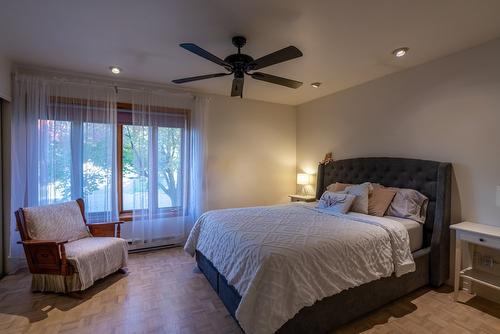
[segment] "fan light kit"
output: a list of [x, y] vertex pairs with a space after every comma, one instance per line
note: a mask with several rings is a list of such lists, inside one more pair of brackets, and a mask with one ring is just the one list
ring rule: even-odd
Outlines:
[[403, 47], [393, 50], [392, 53], [393, 55], [399, 58], [405, 56], [409, 50], [409, 48], [407, 47]]
[[121, 69], [119, 67], [115, 66], [110, 66], [109, 68], [112, 73], [115, 74], [119, 74], [121, 73]]
[[311, 86], [314, 88], [319, 88], [321, 86], [321, 82], [313, 82], [315, 83], [311, 83]]
[[181, 47], [197, 55], [215, 63], [225, 68], [229, 72], [210, 74], [173, 80], [173, 83], [179, 84], [211, 78], [234, 75], [231, 92], [231, 96], [238, 96], [243, 97], [243, 90], [245, 74], [250, 76], [254, 79], [276, 84], [295, 89], [301, 86], [302, 82], [297, 81], [255, 71], [266, 67], [297, 58], [303, 55], [301, 51], [294, 46], [289, 46], [255, 60], [251, 56], [241, 53], [241, 49], [246, 43], [246, 38], [242, 36], [236, 36], [232, 38], [233, 45], [238, 49], [237, 53], [228, 56], [223, 60], [198, 46], [192, 43], [184, 43], [180, 44]]

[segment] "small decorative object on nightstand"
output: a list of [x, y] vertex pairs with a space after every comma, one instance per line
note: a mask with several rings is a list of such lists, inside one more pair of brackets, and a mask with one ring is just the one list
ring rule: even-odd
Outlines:
[[329, 162], [333, 162], [333, 153], [331, 152], [327, 152], [323, 160], [318, 163], [321, 165], [325, 165], [331, 163]]
[[[482, 224], [464, 222], [459, 224], [451, 225], [450, 228], [456, 231], [454, 285], [454, 299], [457, 300], [458, 294], [460, 287], [460, 278], [466, 278], [473, 282], [488, 286], [488, 287], [500, 290], [500, 276], [481, 270], [475, 269], [473, 265], [462, 270], [462, 243], [466, 243], [467, 254], [472, 260], [474, 251], [475, 245], [479, 245], [495, 249], [500, 249], [500, 227]], [[490, 266], [494, 266], [494, 260], [490, 258]]]
[[316, 200], [315, 196], [307, 195], [289, 195], [291, 202], [312, 202], [316, 201]]

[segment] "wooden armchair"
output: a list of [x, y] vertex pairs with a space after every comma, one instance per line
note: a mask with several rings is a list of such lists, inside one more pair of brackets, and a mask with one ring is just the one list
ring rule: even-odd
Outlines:
[[[81, 221], [79, 216], [75, 218], [87, 227], [80, 228], [78, 232], [80, 235], [76, 238], [43, 238], [43, 240], [32, 238], [34, 233], [33, 228], [27, 218], [27, 212], [24, 210], [31, 210], [34, 208], [29, 208], [25, 209], [21, 208], [15, 212], [17, 226], [20, 233], [21, 239], [19, 243], [23, 245], [29, 269], [32, 274], [37, 275], [47, 275], [70, 276], [78, 273], [78, 269], [71, 259], [68, 259], [66, 248], [74, 244], [80, 240], [90, 237], [98, 238], [105, 242], [110, 243], [110, 238], [101, 238], [104, 237], [111, 237], [120, 238], [120, 226], [123, 222], [119, 221], [115, 222], [88, 224], [85, 218], [84, 201], [81, 199], [76, 199], [79, 209], [79, 213], [74, 204], [71, 212], [75, 215], [81, 215]], [[79, 247], [76, 247], [75, 251], [71, 252], [73, 257], [78, 257], [78, 252], [82, 253], [80, 249], [82, 248], [81, 241]], [[64, 225], [66, 220], [63, 215], [55, 224]], [[42, 232], [38, 231], [38, 235], [49, 234], [42, 230]], [[126, 241], [122, 239], [116, 239], [121, 242], [126, 246]], [[109, 247], [116, 247], [116, 242]], [[70, 202], [61, 205], [66, 205], [72, 203]], [[57, 205], [52, 206], [56, 209]], [[52, 222], [46, 222], [47, 225]], [[126, 254], [124, 262], [126, 263]]]

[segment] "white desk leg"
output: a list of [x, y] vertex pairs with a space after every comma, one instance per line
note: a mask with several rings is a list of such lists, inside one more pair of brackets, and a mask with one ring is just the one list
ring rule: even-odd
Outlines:
[[460, 281], [461, 261], [462, 253], [461, 244], [461, 240], [457, 237], [455, 243], [455, 257], [454, 288], [454, 301], [457, 301], [460, 287]]

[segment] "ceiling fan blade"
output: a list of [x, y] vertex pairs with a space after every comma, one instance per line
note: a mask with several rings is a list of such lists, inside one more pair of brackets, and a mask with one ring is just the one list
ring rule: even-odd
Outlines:
[[248, 65], [248, 70], [256, 70], [276, 64], [300, 57], [303, 55], [299, 49], [294, 46], [289, 46], [282, 49], [262, 57], [255, 60]]
[[244, 83], [244, 78], [234, 78], [233, 80], [231, 94], [232, 97], [236, 96], [240, 96], [242, 99]]
[[172, 80], [173, 83], [180, 84], [193, 81], [201, 80], [218, 77], [230, 75], [232, 73], [215, 73], [217, 74], [212, 74], [197, 76], [185, 78], [180, 79]]
[[252, 78], [263, 81], [284, 86], [291, 88], [298, 88], [304, 83], [297, 81], [280, 77], [264, 73], [259, 72], [255, 72], [255, 73], [250, 74]]
[[192, 43], [184, 43], [180, 44], [180, 46], [185, 49], [197, 55], [215, 63], [224, 67], [229, 70], [232, 70], [232, 66], [228, 63], [216, 56], [196, 45]]

